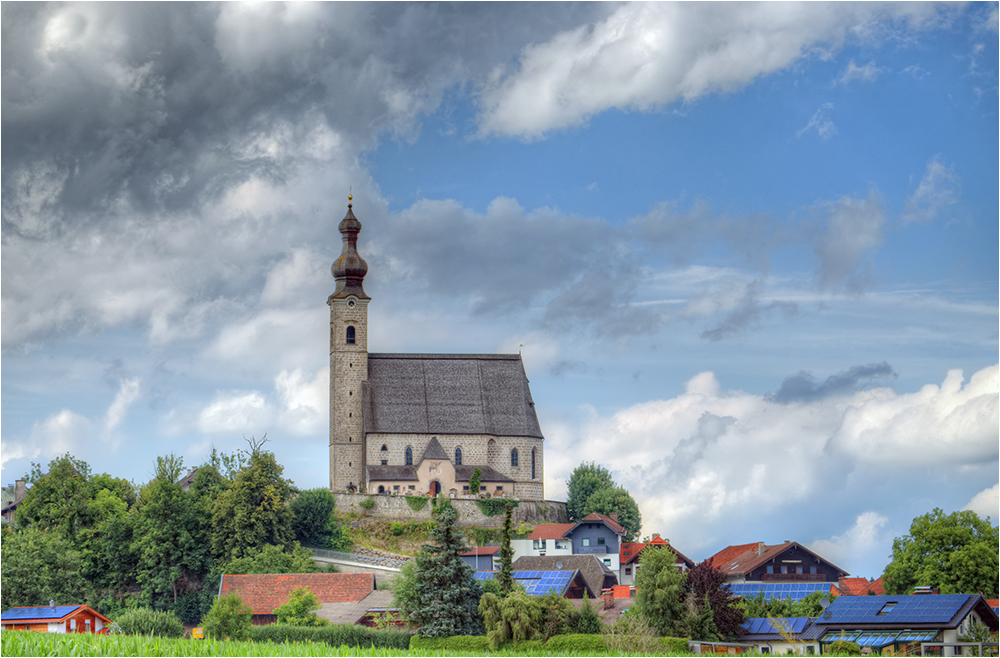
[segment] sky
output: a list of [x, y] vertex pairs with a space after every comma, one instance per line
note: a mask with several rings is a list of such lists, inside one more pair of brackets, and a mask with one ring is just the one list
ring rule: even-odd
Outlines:
[[223, 3], [2, 3], [1, 477], [4, 485], [67, 451], [100, 471], [141, 483], [151, 479], [156, 457], [173, 453], [196, 467], [215, 449], [231, 454], [262, 435], [298, 488], [328, 485], [328, 297], [349, 193], [363, 227], [357, 247], [369, 265], [369, 349], [374, 352], [521, 353], [545, 439], [545, 497], [564, 501], [567, 477], [583, 461], [605, 465], [641, 506], [644, 535], [659, 533], [692, 559], [701, 560], [734, 543], [797, 541], [855, 576], [877, 578], [912, 519], [937, 507], [998, 517], [998, 297], [998, 5], [915, 3], [555, 3]]

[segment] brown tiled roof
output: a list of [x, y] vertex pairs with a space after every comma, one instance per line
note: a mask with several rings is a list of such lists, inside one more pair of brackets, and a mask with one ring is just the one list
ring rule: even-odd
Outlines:
[[[836, 587], [839, 595], [858, 596], [871, 594], [884, 594], [884, 589], [881, 585], [880, 579], [871, 583], [866, 578], [858, 577], [841, 577]], [[878, 589], [883, 590], [878, 592], [876, 591], [876, 582]]]
[[383, 481], [419, 481], [416, 472], [416, 467], [403, 465], [367, 465], [368, 478], [370, 482]]
[[537, 525], [531, 534], [527, 539], [536, 540], [559, 539], [565, 538], [565, 533], [577, 525], [573, 523], [548, 523]]
[[596, 513], [592, 513], [582, 519], [579, 523], [586, 522], [603, 522], [618, 534], [622, 535], [626, 534], [625, 528], [616, 521], [605, 515]]
[[707, 559], [711, 567], [728, 572], [731, 564], [744, 554], [752, 550], [757, 550], [758, 542], [741, 545], [731, 545]]
[[347, 625], [354, 624], [371, 608], [388, 608], [392, 606], [393, 600], [392, 592], [388, 590], [374, 590], [366, 597], [360, 601], [336, 603], [322, 603], [321, 608], [316, 612], [317, 616], [338, 625]]
[[845, 571], [797, 543], [787, 541], [777, 545], [766, 545], [762, 543], [749, 544], [738, 546], [731, 546], [708, 559], [712, 567], [720, 569], [728, 575], [739, 575], [748, 573], [762, 564], [775, 558], [790, 549], [797, 548], [823, 561], [835, 569], [841, 571], [844, 576], [849, 575]]
[[459, 553], [460, 556], [464, 556], [493, 555], [498, 553], [502, 547], [498, 546], [481, 546], [474, 548], [470, 551]]
[[455, 482], [468, 482], [473, 474], [475, 468], [479, 468], [481, 472], [480, 478], [481, 482], [514, 482], [513, 479], [497, 471], [493, 468], [489, 466], [479, 465], [455, 465]]
[[512, 566], [513, 571], [572, 571], [579, 570], [584, 579], [588, 589], [588, 596], [592, 599], [599, 597], [603, 589], [617, 585], [617, 576], [601, 562], [597, 555], [570, 555], [568, 556], [524, 556], [517, 559]]
[[882, 578], [881, 576], [871, 583], [871, 589], [874, 595], [884, 595], [886, 594], [884, 586], [882, 582]]
[[652, 541], [646, 543], [638, 542], [623, 542], [620, 551], [620, 563], [624, 565], [635, 562], [644, 548], [648, 546], [658, 547], [659, 546], [664, 546], [670, 549], [688, 568], [692, 568], [695, 563], [666, 541], [659, 537], [655, 537]]
[[316, 596], [320, 603], [341, 603], [361, 601], [374, 590], [374, 575], [370, 573], [314, 573], [310, 574], [280, 574], [224, 575], [220, 589], [220, 596], [231, 592], [237, 593], [254, 614], [271, 614], [275, 608], [287, 602], [292, 592], [297, 588], [304, 587], [310, 590]]

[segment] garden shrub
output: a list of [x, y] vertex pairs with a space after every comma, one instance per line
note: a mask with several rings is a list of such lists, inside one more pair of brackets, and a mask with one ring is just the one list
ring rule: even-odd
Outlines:
[[206, 636], [211, 638], [236, 641], [249, 639], [252, 622], [252, 610], [239, 596], [233, 593], [229, 593], [224, 596], [217, 598], [202, 622]]
[[834, 655], [845, 655], [852, 656], [861, 655], [861, 648], [859, 644], [855, 642], [846, 640], [836, 640], [829, 645], [825, 652]]
[[471, 653], [481, 655], [491, 655], [487, 637], [481, 636], [422, 637], [414, 634], [410, 640], [409, 649], [416, 654], [423, 655], [435, 652]]
[[132, 635], [156, 636], [170, 638], [178, 638], [183, 637], [185, 630], [182, 621], [173, 613], [156, 611], [148, 608], [139, 608], [125, 611], [115, 620], [123, 634]]
[[674, 655], [689, 652], [689, 640], [686, 638], [664, 637], [660, 637], [659, 640], [664, 647], [666, 655]]

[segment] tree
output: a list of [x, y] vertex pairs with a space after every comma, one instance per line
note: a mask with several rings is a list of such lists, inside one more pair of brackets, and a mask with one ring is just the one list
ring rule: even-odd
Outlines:
[[648, 546], [640, 553], [639, 566], [635, 572], [636, 601], [635, 610], [645, 618], [648, 624], [660, 635], [672, 635], [682, 628], [686, 612], [684, 601], [686, 575], [676, 569], [676, 555], [669, 548]]
[[542, 625], [541, 632], [543, 641], [547, 641], [550, 637], [564, 633], [571, 632], [571, 625], [575, 617], [575, 609], [569, 600], [552, 590], [546, 594], [536, 598], [541, 610], [541, 621]]
[[942, 594], [961, 593], [983, 593], [989, 598], [997, 598], [1000, 578], [1000, 561], [996, 547], [1000, 541], [1000, 529], [992, 524], [989, 517], [983, 518], [968, 510], [945, 515], [939, 507], [931, 512], [915, 518], [911, 524], [909, 535], [894, 539], [892, 560], [885, 569], [882, 579], [888, 594], [904, 594], [910, 592], [917, 586], [932, 586]]
[[290, 551], [284, 551], [280, 546], [265, 545], [258, 548], [249, 550], [244, 556], [230, 561], [222, 567], [221, 572], [227, 574], [274, 574], [297, 573], [315, 573], [319, 571], [319, 567], [312, 558], [312, 554], [295, 541]]
[[622, 487], [601, 488], [589, 497], [584, 508], [584, 516], [594, 513], [606, 515], [617, 514], [617, 521], [626, 530], [625, 541], [631, 541], [640, 532], [642, 524], [641, 515], [637, 504], [627, 490]]
[[328, 621], [317, 616], [314, 611], [320, 609], [321, 605], [315, 594], [305, 587], [295, 589], [290, 595], [288, 601], [273, 610], [277, 617], [277, 623], [299, 626], [315, 627], [329, 625]]
[[[686, 596], [688, 600], [688, 624], [693, 633], [709, 634], [716, 633], [724, 639], [736, 639], [741, 633], [741, 626], [743, 622], [743, 610], [736, 605], [738, 599], [732, 593], [726, 582], [726, 575], [719, 569], [713, 568], [707, 560], [700, 563], [688, 571], [686, 581]], [[702, 619], [706, 609], [710, 611], [712, 624], [710, 625]], [[713, 638], [691, 634], [694, 639], [708, 640]]]
[[59, 604], [78, 602], [83, 595], [85, 581], [80, 575], [81, 555], [61, 533], [53, 530], [46, 531], [36, 527], [28, 527], [12, 531], [4, 528], [2, 549], [3, 559], [0, 574], [0, 604], [5, 611], [14, 606], [27, 606], [48, 605], [50, 598]]
[[249, 639], [252, 617], [252, 609], [245, 604], [239, 596], [232, 592], [216, 599], [211, 608], [201, 623], [207, 636], [218, 639], [239, 641]]
[[332, 516], [336, 506], [335, 496], [326, 488], [318, 488], [301, 492], [291, 503], [291, 509], [294, 517], [293, 528], [296, 540], [305, 545], [332, 550], [333, 546], [335, 522]]
[[571, 522], [578, 522], [589, 513], [585, 509], [588, 499], [600, 489], [614, 487], [610, 472], [605, 468], [590, 461], [590, 463], [582, 463], [572, 473], [567, 485], [567, 512]]
[[198, 507], [192, 494], [183, 490], [178, 482], [183, 466], [183, 459], [174, 455], [157, 458], [155, 477], [141, 492], [136, 522], [135, 549], [138, 555], [138, 582], [143, 586], [145, 599], [150, 600], [155, 595], [169, 595], [171, 607], [176, 604], [179, 596], [201, 586], [201, 578], [208, 573], [211, 563], [209, 544], [209, 529], [206, 511]]
[[456, 528], [457, 512], [448, 502], [436, 506], [432, 514], [437, 524], [431, 532], [431, 544], [426, 544], [417, 559], [416, 574], [416, 592], [417, 608], [409, 611], [409, 618], [419, 626], [418, 633], [425, 637], [445, 637], [457, 635], [477, 635], [482, 633], [482, 624], [478, 611], [478, 606], [482, 590], [474, 577], [472, 570], [458, 555], [468, 549], [463, 536]]
[[290, 483], [282, 477], [283, 467], [278, 464], [273, 453], [262, 450], [267, 438], [258, 441], [251, 438], [248, 442], [250, 446], [245, 466], [239, 471], [230, 487], [220, 495], [214, 506], [212, 548], [218, 558], [225, 560], [241, 557], [256, 548], [268, 544], [289, 546], [294, 537], [292, 526], [293, 516], [288, 504], [291, 493]]
[[411, 616], [420, 606], [417, 589], [417, 563], [411, 559], [402, 566], [398, 575], [393, 579], [391, 588], [393, 595], [393, 607], [400, 611], [401, 617], [408, 622], [412, 622]]
[[31, 486], [16, 512], [15, 521], [19, 527], [35, 526], [41, 529], [53, 529], [75, 544], [77, 532], [90, 523], [89, 503], [93, 495], [93, 485], [88, 482], [90, 471], [88, 464], [67, 454], [50, 461], [48, 473], [42, 474], [40, 464], [33, 463], [31, 472], [27, 479]]
[[711, 605], [710, 595], [706, 594], [699, 600], [693, 593], [689, 593], [685, 601], [686, 614], [683, 623], [685, 631], [683, 635], [695, 640], [706, 641], [718, 641], [722, 639], [714, 620], [714, 612]]
[[514, 581], [512, 573], [513, 551], [511, 544], [512, 522], [512, 505], [508, 503], [505, 509], [505, 518], [503, 530], [503, 541], [499, 552], [500, 564], [500, 569], [496, 577], [503, 597], [510, 595], [514, 588]]
[[482, 473], [480, 467], [475, 467], [469, 481], [470, 496], [478, 497], [481, 484], [481, 477]]
[[485, 623], [486, 633], [491, 649], [495, 649], [510, 642], [520, 642], [534, 639], [539, 636], [543, 621], [541, 605], [534, 598], [521, 591], [516, 591], [502, 598], [490, 593], [483, 595], [478, 606], [478, 611]]
[[581, 608], [575, 619], [575, 632], [581, 634], [595, 634], [601, 632], [601, 624], [597, 610], [592, 606], [585, 591], [584, 593]]

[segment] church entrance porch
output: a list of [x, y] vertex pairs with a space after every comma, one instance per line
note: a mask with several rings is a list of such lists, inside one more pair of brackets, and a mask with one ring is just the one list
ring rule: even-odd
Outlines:
[[432, 496], [438, 496], [441, 492], [441, 484], [438, 480], [434, 480], [430, 482], [430, 492]]

